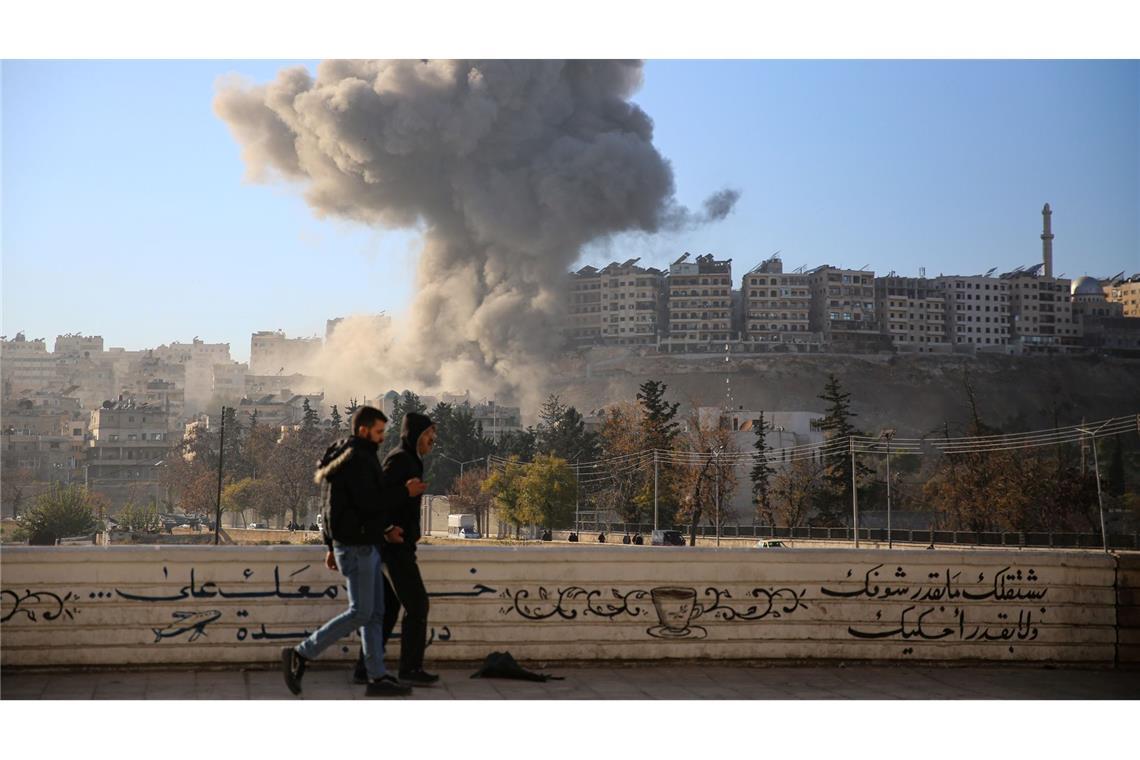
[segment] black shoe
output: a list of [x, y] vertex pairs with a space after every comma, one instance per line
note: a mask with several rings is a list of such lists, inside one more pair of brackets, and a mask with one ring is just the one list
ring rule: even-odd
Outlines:
[[440, 676], [435, 674], [431, 674], [421, 669], [406, 672], [401, 671], [399, 677], [402, 682], [406, 682], [413, 686], [429, 686], [433, 685], [439, 681]]
[[365, 694], [366, 697], [398, 697], [410, 695], [412, 691], [411, 687], [403, 684], [390, 675], [385, 675], [377, 679], [368, 682]]
[[352, 678], [352, 683], [361, 685], [365, 685], [369, 683], [369, 680], [363, 654], [362, 652], [358, 658], [354, 667]]
[[286, 647], [281, 650], [282, 669], [286, 684], [290, 691], [295, 695], [301, 694], [302, 688], [301, 684], [307, 660], [291, 647]]

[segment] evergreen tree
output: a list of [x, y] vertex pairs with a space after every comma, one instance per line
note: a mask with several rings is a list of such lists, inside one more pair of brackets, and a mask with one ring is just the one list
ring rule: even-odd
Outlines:
[[[834, 525], [839, 522], [838, 515], [843, 514], [852, 501], [852, 457], [847, 449], [828, 454], [825, 472], [825, 478], [827, 498], [821, 500], [818, 524]], [[840, 440], [846, 443], [849, 437], [865, 435], [851, 421], [858, 415], [850, 410], [850, 393], [844, 392], [837, 377], [831, 372], [823, 393], [817, 397], [828, 403], [827, 412], [819, 427], [826, 432], [828, 440]], [[872, 473], [872, 469], [857, 461], [856, 478], [865, 479]]]
[[766, 421], [762, 410], [754, 425], [756, 462], [751, 471], [753, 502], [756, 509], [756, 515], [763, 521], [769, 524], [773, 524], [773, 513], [771, 501], [771, 486], [770, 479], [775, 471], [770, 465], [767, 458], [769, 450], [766, 441], [766, 435], [772, 427]]
[[680, 403], [670, 404], [664, 400], [664, 394], [668, 386], [661, 381], [649, 380], [641, 385], [636, 397], [643, 410], [642, 425], [646, 435], [646, 443], [651, 448], [667, 450], [672, 449], [674, 440], [679, 432], [679, 426], [674, 420]]
[[533, 427], [529, 427], [524, 430], [513, 430], [503, 433], [494, 447], [496, 455], [502, 457], [516, 456], [521, 462], [529, 462], [533, 460], [536, 450], [537, 431]]
[[331, 408], [330, 414], [328, 422], [331, 430], [334, 435], [339, 436], [343, 431], [344, 423], [338, 410], [337, 405], [334, 404]]
[[[346, 407], [346, 425], [351, 426], [351, 422], [354, 415], [360, 405], [355, 397], [352, 397]], [[355, 431], [351, 430], [350, 429], [349, 434], [355, 434]]]
[[382, 445], [382, 452], [385, 453], [399, 446], [402, 429], [402, 423], [404, 415], [411, 412], [426, 413], [426, 407], [417, 394], [409, 390], [405, 390], [395, 401], [392, 417], [386, 427], [385, 439]]
[[319, 428], [320, 420], [319, 415], [311, 406], [307, 397], [303, 402], [303, 414], [301, 427], [303, 432], [308, 435], [314, 435]]
[[542, 406], [535, 445], [536, 451], [571, 461], [578, 459], [590, 460], [594, 458], [598, 449], [598, 435], [586, 430], [583, 417], [574, 407], [563, 404], [557, 395], [552, 394]]

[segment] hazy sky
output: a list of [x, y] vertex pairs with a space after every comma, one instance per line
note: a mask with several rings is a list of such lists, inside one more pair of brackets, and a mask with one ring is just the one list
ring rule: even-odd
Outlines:
[[[623, 236], [583, 251], [582, 264], [641, 256], [641, 264], [663, 266], [685, 250], [733, 259], [734, 279], [778, 249], [787, 268], [827, 263], [909, 275], [1001, 271], [1040, 260], [1041, 205], [1053, 205], [1055, 271], [1070, 277], [1140, 271], [1140, 63], [1007, 61], [877, 62], [650, 61], [636, 101], [656, 123], [655, 145], [673, 163], [678, 199], [691, 207], [727, 184], [743, 194], [728, 220], [684, 235]], [[324, 334], [325, 319], [356, 312], [399, 311], [408, 303], [418, 242], [416, 231], [391, 231], [314, 218], [293, 187], [246, 184], [237, 144], [211, 109], [217, 77], [236, 73], [262, 83], [291, 62], [8, 62], [2, 68], [3, 146], [3, 334], [47, 338], [69, 331], [103, 335], [108, 345], [142, 348], [195, 337], [230, 343], [233, 357], [247, 359], [251, 331], [282, 328], [291, 335]]]

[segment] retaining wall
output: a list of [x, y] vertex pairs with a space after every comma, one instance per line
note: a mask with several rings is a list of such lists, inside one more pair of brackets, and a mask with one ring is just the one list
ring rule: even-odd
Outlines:
[[[520, 659], [549, 661], [607, 659], [751, 659], [1115, 663], [1140, 661], [1140, 556], [1117, 557], [1091, 552], [823, 549], [759, 550], [661, 547], [540, 545], [522, 547], [422, 546], [418, 556], [431, 597], [429, 660], [479, 660], [492, 651], [508, 649]], [[274, 662], [281, 646], [295, 642], [345, 607], [343, 577], [324, 568], [321, 546], [115, 546], [107, 547], [6, 547], [1, 557], [0, 663], [4, 667], [199, 664]], [[355, 658], [356, 638], [328, 650], [325, 657]]]

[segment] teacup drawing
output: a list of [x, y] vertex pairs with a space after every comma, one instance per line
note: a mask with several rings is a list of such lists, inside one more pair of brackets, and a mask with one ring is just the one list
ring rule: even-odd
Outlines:
[[661, 625], [648, 631], [651, 635], [678, 638], [692, 636], [702, 638], [706, 631], [700, 627], [690, 627], [690, 621], [701, 614], [703, 610], [696, 602], [697, 594], [695, 588], [683, 587], [659, 587], [651, 589], [651, 597]]

